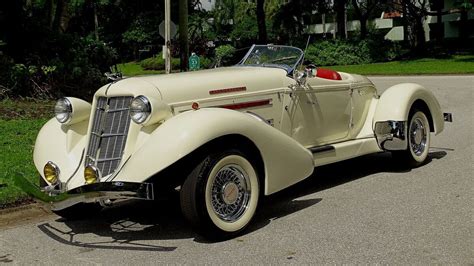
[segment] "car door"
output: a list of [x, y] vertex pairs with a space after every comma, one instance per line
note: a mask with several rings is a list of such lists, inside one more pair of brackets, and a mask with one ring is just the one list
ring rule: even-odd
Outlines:
[[286, 128], [287, 133], [306, 147], [316, 146], [343, 141], [348, 138], [350, 126], [352, 107], [350, 86], [346, 83], [332, 85], [314, 85], [308, 84], [305, 86], [292, 91], [286, 94], [285, 107], [282, 122], [283, 132]]

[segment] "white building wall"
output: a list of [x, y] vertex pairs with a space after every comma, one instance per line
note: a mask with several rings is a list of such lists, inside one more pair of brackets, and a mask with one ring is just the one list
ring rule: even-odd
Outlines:
[[216, 0], [201, 0], [200, 2], [203, 9], [207, 11], [208, 11], [212, 10], [215, 6], [215, 4]]

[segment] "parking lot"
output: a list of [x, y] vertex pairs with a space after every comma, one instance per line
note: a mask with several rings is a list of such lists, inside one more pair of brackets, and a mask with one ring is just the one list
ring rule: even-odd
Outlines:
[[474, 76], [418, 76], [414, 77], [370, 77], [381, 92], [392, 85], [403, 82], [413, 82], [421, 84], [432, 90], [445, 112], [453, 112], [454, 123], [447, 124], [443, 133], [433, 138], [428, 163], [416, 169], [405, 169], [396, 165], [388, 153], [375, 154], [317, 168], [312, 176], [301, 183], [265, 199], [247, 233], [234, 239], [217, 243], [210, 243], [192, 231], [180, 213], [178, 199], [154, 203], [135, 202], [107, 209], [98, 216], [84, 221], [66, 222], [54, 215], [46, 215], [17, 226], [10, 224], [0, 229], [0, 262], [10, 262], [18, 264], [77, 264], [136, 265], [166, 263], [213, 264], [350, 263], [431, 264], [474, 264], [474, 204], [474, 162], [473, 158], [474, 116]]

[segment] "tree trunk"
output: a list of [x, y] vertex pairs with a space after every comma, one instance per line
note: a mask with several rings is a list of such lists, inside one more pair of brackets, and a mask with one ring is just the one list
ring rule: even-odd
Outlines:
[[337, 22], [337, 31], [336, 35], [340, 38], [342, 39], [346, 39], [346, 27], [345, 20], [346, 22], [345, 15], [346, 8], [345, 5], [345, 0], [335, 0], [335, 1], [334, 5], [336, 14]]
[[179, 30], [180, 52], [180, 58], [181, 60], [180, 65], [181, 71], [188, 71], [189, 49], [188, 26], [188, 0], [179, 0]]
[[417, 19], [416, 17], [415, 28], [415, 48], [418, 55], [421, 55], [425, 53], [425, 41], [426, 43], [425, 33], [423, 25], [423, 17], [418, 17]]
[[67, 30], [71, 16], [69, 10], [69, 0], [57, 0], [57, 3], [55, 15], [54, 29], [58, 32], [61, 33], [65, 33]]
[[360, 22], [360, 37], [362, 40], [366, 38], [367, 36], [367, 31], [368, 33], [367, 27], [367, 23], [368, 19], [367, 16], [360, 16], [359, 20]]
[[97, 6], [97, 1], [94, 1], [93, 4], [94, 21], [94, 34], [97, 41], [99, 40], [99, 25], [98, 21]]
[[461, 11], [460, 16], [460, 23], [459, 32], [459, 36], [461, 40], [467, 40], [469, 37], [470, 33], [468, 25], [468, 13], [466, 9], [464, 7]]
[[443, 17], [442, 10], [443, 12], [442, 3], [443, 3], [442, 0], [436, 0], [435, 4], [436, 6], [435, 8], [437, 13], [436, 34], [436, 39], [439, 45], [440, 44], [441, 44], [443, 40], [444, 36], [444, 28]]
[[403, 18], [402, 16], [403, 32], [403, 38], [405, 42], [409, 41], [409, 28], [408, 17], [407, 10], [408, 12], [407, 5], [407, 0], [402, 0], [402, 10]]
[[54, 5], [53, 0], [46, 0], [45, 3], [46, 16], [48, 20], [48, 28], [51, 29], [53, 28], [53, 24], [55, 19], [55, 9]]
[[259, 43], [262, 44], [266, 44], [267, 42], [267, 36], [266, 23], [265, 12], [264, 8], [265, 0], [257, 0], [257, 6], [256, 10], [258, 29], [259, 39]]

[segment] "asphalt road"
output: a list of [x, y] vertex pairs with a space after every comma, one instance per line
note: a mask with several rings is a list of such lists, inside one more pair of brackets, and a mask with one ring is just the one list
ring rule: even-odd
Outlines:
[[383, 92], [388, 86], [402, 82], [416, 82], [430, 88], [438, 98], [444, 110], [454, 113], [454, 123], [446, 125], [446, 129], [441, 135], [433, 137], [428, 164], [415, 169], [405, 170], [393, 164], [390, 154], [371, 155], [323, 167], [317, 168], [314, 175], [305, 181], [265, 200], [247, 234], [225, 242], [210, 243], [193, 232], [183, 219], [176, 201], [167, 201], [160, 204], [131, 204], [106, 210], [98, 216], [81, 222], [66, 222], [53, 215], [21, 225], [0, 229], [0, 262], [11, 262], [15, 264], [78, 264], [135, 265], [164, 263], [213, 264], [349, 263], [432, 264], [474, 264], [474, 223], [473, 146], [474, 128], [474, 76], [419, 76], [415, 77], [373, 77], [372, 79]]

